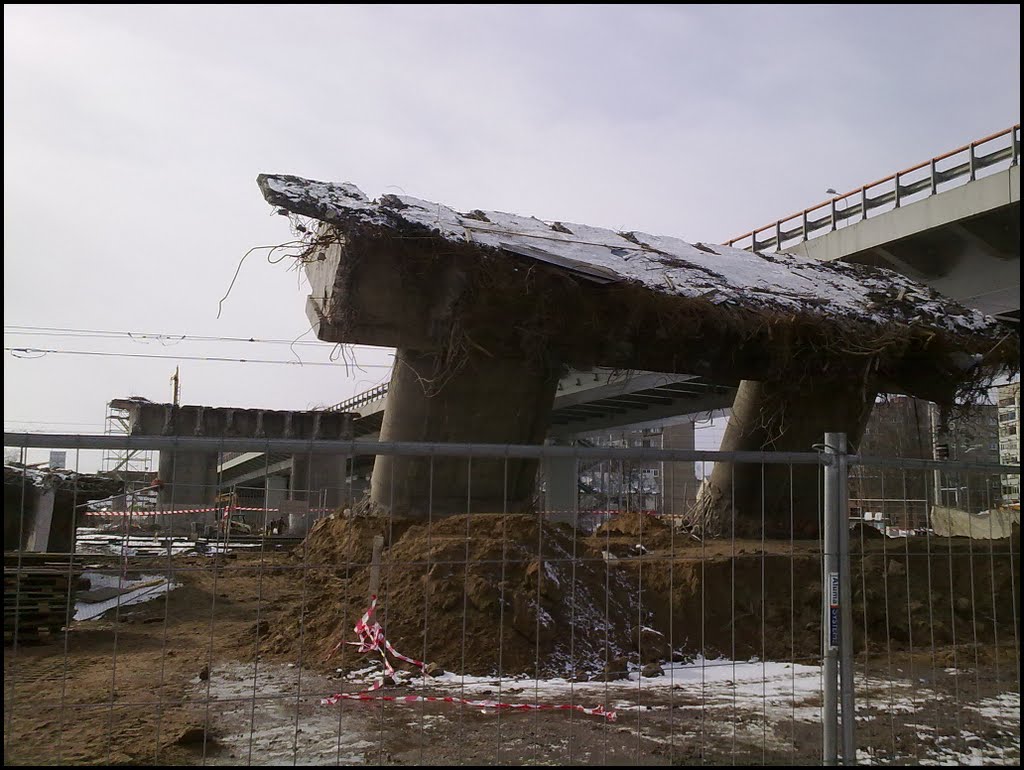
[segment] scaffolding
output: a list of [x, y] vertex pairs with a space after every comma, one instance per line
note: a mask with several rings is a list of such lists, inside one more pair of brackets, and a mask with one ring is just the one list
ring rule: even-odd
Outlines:
[[[149, 450], [126, 449], [104, 449], [100, 469], [102, 473], [126, 482], [137, 479], [140, 474], [150, 473], [153, 469], [153, 452]], [[128, 409], [116, 407], [110, 401], [107, 405], [104, 431], [105, 435], [129, 436], [130, 432], [130, 417]]]

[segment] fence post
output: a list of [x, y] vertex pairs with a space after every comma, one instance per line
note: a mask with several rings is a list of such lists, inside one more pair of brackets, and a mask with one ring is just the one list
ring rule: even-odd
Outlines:
[[836, 461], [838, 481], [838, 506], [840, 597], [840, 696], [842, 719], [842, 753], [845, 766], [856, 764], [855, 743], [855, 732], [856, 720], [854, 694], [852, 598], [850, 554], [849, 501], [849, 465], [846, 433], [833, 434], [833, 444], [837, 449]]
[[373, 537], [372, 545], [372, 549], [369, 591], [371, 601], [380, 594], [380, 578], [382, 551], [384, 543], [384, 538], [381, 534]]
[[829, 463], [825, 468], [824, 504], [823, 667], [823, 764], [838, 765], [838, 728], [840, 705], [842, 714], [842, 754], [844, 764], [855, 764], [855, 711], [853, 681], [852, 598], [850, 574], [849, 545], [848, 460], [845, 433], [826, 433], [824, 447]]
[[831, 767], [837, 764], [838, 749], [837, 744], [838, 705], [839, 611], [839, 536], [838, 527], [839, 481], [835, 442], [836, 434], [829, 433], [825, 435], [824, 449], [828, 463], [824, 468], [823, 578], [822, 597], [823, 612], [822, 616], [823, 702], [822, 727], [823, 731], [822, 764]]

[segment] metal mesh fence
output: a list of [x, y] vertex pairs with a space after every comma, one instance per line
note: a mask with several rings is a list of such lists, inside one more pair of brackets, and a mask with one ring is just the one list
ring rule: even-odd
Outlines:
[[[96, 437], [6, 437], [4, 444], [20, 446], [22, 462], [5, 468], [5, 764], [820, 764], [829, 748], [827, 702], [837, 696], [827, 670], [826, 473], [835, 461], [826, 454], [729, 453], [646, 449], [353, 444], [222, 440], [151, 440], [148, 448], [161, 450], [161, 478], [134, 480], [134, 494], [103, 486], [83, 470]], [[931, 522], [935, 464], [852, 457], [842, 488], [864, 470], [884, 469], [884, 519], [866, 518], [853, 498], [839, 520], [849, 535], [849, 617], [842, 629], [854, 651], [848, 705], [855, 704], [855, 754], [844, 759], [881, 764], [1019, 762], [1019, 525], [992, 500], [989, 515], [946, 519], [974, 536], [940, 536]], [[684, 513], [630, 501], [612, 506], [593, 491], [627, 489], [637, 467], [656, 462], [693, 463], [695, 489], [718, 461], [745, 465], [760, 486], [752, 497], [733, 487], [717, 501], [725, 522], [717, 533], [695, 530]], [[74, 460], [74, 470], [47, 474], [29, 467], [27, 449], [60, 442]], [[374, 453], [392, 458], [388, 477], [370, 479]], [[799, 503], [798, 482], [809, 478], [817, 504]], [[977, 467], [945, 464], [945, 473], [973, 480]]]

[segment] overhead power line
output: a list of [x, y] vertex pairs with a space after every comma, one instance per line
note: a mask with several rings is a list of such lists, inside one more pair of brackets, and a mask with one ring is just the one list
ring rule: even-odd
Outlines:
[[54, 425], [77, 426], [90, 426], [94, 427], [103, 425], [102, 421], [83, 422], [67, 421], [53, 421], [6, 419], [5, 417], [4, 424], [35, 425]]
[[[103, 330], [21, 325], [4, 325], [4, 333], [17, 335], [107, 339], [127, 339], [137, 342], [159, 342], [165, 344], [172, 344], [182, 341], [288, 345], [303, 346], [326, 346], [336, 344], [317, 340], [296, 341], [285, 339], [207, 335], [178, 334], [174, 333]], [[354, 344], [348, 346], [353, 348], [380, 349], [376, 346]]]
[[214, 356], [196, 356], [161, 354], [131, 353], [30, 348], [26, 347], [5, 347], [3, 351], [11, 353], [16, 358], [34, 360], [53, 354], [106, 357], [131, 358], [164, 359], [180, 361], [184, 360], [235, 363], [287, 365], [292, 366], [319, 366], [339, 368], [390, 368], [392, 364], [367, 364], [319, 362], [305, 362], [286, 360], [231, 358]]

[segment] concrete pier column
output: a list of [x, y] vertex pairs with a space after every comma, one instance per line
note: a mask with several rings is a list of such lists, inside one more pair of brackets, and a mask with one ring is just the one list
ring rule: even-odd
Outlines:
[[[660, 486], [663, 498], [662, 513], [671, 516], [685, 514], [692, 508], [696, 500], [698, 487], [695, 471], [695, 463], [691, 461], [667, 462], [662, 462]], [[662, 435], [662, 449], [686, 449], [691, 450], [695, 448], [695, 432], [694, 423], [688, 421], [665, 426]]]
[[[871, 412], [876, 392], [872, 382], [862, 377], [852, 376], [840, 381], [821, 381], [801, 388], [790, 383], [741, 382], [721, 445], [723, 451], [786, 451], [813, 452], [828, 431], [846, 433], [851, 451], [856, 451]], [[734, 525], [736, 534], [745, 537], [755, 536], [812, 538], [820, 536], [819, 518], [822, 502], [822, 471], [817, 465], [804, 465], [716, 462], [711, 477], [701, 489], [694, 517], [709, 533], [730, 534]]]
[[[279, 475], [269, 475], [266, 479], [265, 503], [267, 508], [279, 508], [281, 502], [287, 499], [288, 491], [286, 477]], [[269, 517], [274, 519], [274, 516]]]
[[[460, 443], [539, 444], [544, 438], [557, 384], [557, 371], [520, 360], [496, 359], [480, 353], [466, 354], [452, 365], [436, 355], [401, 348], [397, 351], [380, 436], [381, 441], [411, 441]], [[532, 507], [538, 461], [521, 459], [496, 460], [383, 455], [377, 457], [371, 481], [371, 501], [377, 509], [415, 518], [458, 513], [491, 513], [526, 511]]]
[[575, 517], [579, 484], [578, 485], [577, 457], [545, 457], [542, 461], [542, 471], [545, 484], [544, 507], [546, 511], [552, 512], [551, 520], [575, 524]]
[[163, 484], [158, 494], [158, 501], [162, 508], [198, 507], [212, 504], [216, 498], [218, 476], [217, 472], [218, 452], [174, 450], [176, 451], [161, 451], [159, 456], [158, 475]]
[[312, 507], [320, 506], [322, 500], [328, 508], [337, 508], [347, 501], [348, 495], [346, 468], [347, 455], [325, 455], [301, 453], [293, 455], [291, 481], [289, 492], [289, 500], [308, 501]]
[[51, 550], [51, 537], [53, 528], [54, 506], [56, 491], [52, 486], [47, 485], [40, 489], [36, 501], [31, 540], [27, 551], [46, 552]]

